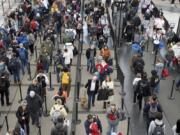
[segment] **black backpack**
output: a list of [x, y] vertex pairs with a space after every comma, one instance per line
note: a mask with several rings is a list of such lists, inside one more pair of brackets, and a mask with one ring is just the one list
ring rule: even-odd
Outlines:
[[12, 58], [10, 61], [8, 66], [10, 70], [14, 71], [20, 69], [20, 60], [19, 62], [18, 58]]
[[163, 129], [164, 124], [160, 125], [158, 125], [154, 122], [156, 126], [154, 130], [152, 135], [165, 135]]

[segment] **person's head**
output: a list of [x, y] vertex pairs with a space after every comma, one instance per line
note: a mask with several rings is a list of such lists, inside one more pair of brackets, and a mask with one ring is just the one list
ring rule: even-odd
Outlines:
[[65, 47], [64, 52], [68, 52], [68, 49], [66, 48]]
[[21, 103], [21, 105], [24, 111], [26, 109], [27, 105], [27, 101], [25, 100], [24, 99]]
[[97, 80], [97, 76], [93, 76], [92, 80], [95, 81]]
[[93, 117], [90, 113], [87, 117], [87, 119], [89, 122], [93, 122]]
[[115, 104], [111, 104], [110, 107], [111, 111], [114, 112], [116, 111], [116, 105]]
[[141, 74], [143, 75], [140, 77], [144, 80], [145, 79], [147, 79], [147, 73], [145, 72]]
[[35, 79], [33, 79], [32, 83], [33, 85], [37, 85], [38, 81]]
[[180, 119], [178, 119], [176, 123], [176, 133], [180, 133]]
[[92, 44], [90, 48], [93, 49], [96, 47], [93, 45]]
[[151, 72], [152, 76], [153, 76], [157, 75], [157, 71], [156, 70], [152, 70]]
[[108, 48], [108, 46], [104, 46], [104, 49], [107, 50]]
[[155, 118], [160, 121], [163, 119], [163, 116], [161, 112], [156, 112]]
[[110, 76], [106, 76], [106, 81], [108, 82], [112, 81], [111, 77]]
[[139, 73], [137, 73], [136, 76], [137, 78], [141, 78], [141, 74]]
[[57, 52], [57, 54], [61, 54], [61, 49], [58, 49]]
[[34, 98], [35, 96], [35, 91], [30, 91], [30, 93], [29, 94], [31, 98]]
[[151, 98], [151, 104], [156, 104], [157, 102], [157, 96], [155, 95], [154, 94]]

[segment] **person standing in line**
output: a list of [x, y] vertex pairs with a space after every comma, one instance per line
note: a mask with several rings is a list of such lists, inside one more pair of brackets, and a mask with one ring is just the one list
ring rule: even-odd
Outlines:
[[161, 134], [165, 134], [165, 126], [163, 121], [163, 117], [162, 113], [158, 112], [157, 111], [155, 120], [151, 121], [148, 132], [148, 135], [154, 135]]
[[97, 76], [94, 76], [93, 79], [89, 79], [85, 86], [85, 88], [87, 88], [88, 102], [88, 109], [92, 108], [91, 107], [91, 102], [93, 107], [94, 105], [95, 107], [95, 95], [96, 95], [99, 88], [99, 81], [97, 80]]
[[4, 106], [4, 94], [6, 98], [6, 102], [7, 106], [11, 105], [11, 103], [9, 101], [9, 92], [10, 82], [8, 78], [5, 74], [1, 74], [0, 79], [0, 87], [1, 101], [1, 106]]
[[180, 135], [180, 119], [178, 119], [176, 123], [176, 125], [174, 125], [172, 129], [173, 133], [173, 135]]
[[112, 132], [117, 132], [117, 127], [119, 123], [119, 118], [120, 114], [115, 104], [111, 104], [107, 111], [107, 115], [106, 115], [108, 123], [108, 128], [107, 135], [111, 135]]
[[18, 120], [18, 122], [25, 131], [26, 131], [27, 135], [29, 135], [30, 131], [29, 124], [30, 118], [27, 105], [27, 101], [25, 100], [24, 99], [21, 103], [21, 104], [18, 108], [17, 113], [16, 111], [16, 116]]
[[87, 49], [86, 53], [87, 63], [87, 71], [90, 71], [88, 72], [93, 73], [95, 68], [95, 61], [96, 53], [96, 49], [94, 45], [91, 46], [91, 47]]
[[86, 131], [86, 135], [89, 135], [91, 133], [90, 126], [93, 121], [93, 117], [90, 113], [87, 117], [87, 119], [84, 123], [85, 131]]
[[39, 122], [39, 118], [42, 106], [42, 101], [40, 96], [33, 91], [30, 91], [29, 96], [28, 94], [26, 98], [28, 106], [28, 111], [32, 120], [32, 125], [36, 124], [37, 127], [41, 126], [38, 124], [40, 124]]

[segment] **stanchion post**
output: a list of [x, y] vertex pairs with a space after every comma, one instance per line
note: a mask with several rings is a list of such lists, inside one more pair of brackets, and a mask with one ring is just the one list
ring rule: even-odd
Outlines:
[[169, 98], [170, 100], [174, 100], [175, 98], [173, 95], [174, 90], [175, 80], [173, 80], [171, 91]]
[[1, 2], [1, 3], [3, 14], [4, 16], [5, 14], [4, 9], [4, 5], [3, 0]]
[[154, 62], [154, 67], [156, 65], [157, 55], [158, 51], [156, 49], [155, 53]]
[[41, 135], [41, 126], [38, 127], [39, 131], [39, 135]]
[[7, 116], [6, 114], [5, 118], [7, 131], [9, 131], [9, 125]]
[[28, 69], [29, 79], [27, 80], [32, 80], [31, 71], [31, 66], [29, 61], [28, 63]]
[[52, 87], [52, 75], [50, 71], [49, 73], [49, 79], [50, 85], [49, 90], [51, 91], [55, 89]]
[[77, 98], [76, 96], [77, 100], [79, 100], [80, 88], [80, 82], [77, 82]]
[[37, 60], [37, 46], [35, 46], [34, 50], [35, 48], [35, 52], [36, 62]]
[[123, 111], [124, 108], [124, 97], [122, 97], [121, 100], [121, 107]]
[[48, 97], [44, 96], [44, 100], [45, 108], [45, 116], [48, 116], [47, 103], [47, 98]]
[[21, 83], [19, 83], [18, 86], [19, 86], [20, 98], [19, 103], [23, 100], [22, 93]]
[[76, 124], [80, 124], [81, 122], [80, 118], [79, 120], [78, 117], [78, 102], [76, 100], [76, 111], [75, 109], [76, 113], [75, 111], [76, 117]]
[[127, 130], [127, 135], [129, 135], [130, 125], [130, 117], [128, 117], [128, 121]]

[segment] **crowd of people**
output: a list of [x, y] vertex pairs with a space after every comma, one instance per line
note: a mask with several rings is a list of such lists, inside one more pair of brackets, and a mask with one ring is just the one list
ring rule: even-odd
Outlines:
[[[67, 101], [71, 94], [71, 69], [73, 58], [79, 53], [76, 47], [76, 40], [80, 40], [82, 31], [89, 48], [86, 50], [87, 68], [87, 73], [91, 74], [92, 78], [89, 78], [85, 86], [88, 99], [80, 100], [83, 108], [89, 111], [96, 105], [95, 102], [103, 101], [102, 108], [106, 111], [106, 115], [108, 126], [107, 135], [122, 135], [118, 128], [119, 122], [125, 119], [125, 115], [122, 109], [118, 108], [118, 105], [114, 104], [114, 100], [115, 88], [112, 76], [113, 70], [113, 61], [111, 49], [112, 40], [106, 8], [113, 4], [108, 0], [104, 3], [96, 0], [85, 3], [84, 14], [84, 18], [81, 17], [80, 12], [81, 2], [76, 0], [50, 0], [45, 2], [40, 0], [36, 2], [34, 7], [29, 0], [24, 0], [24, 2], [14, 11], [7, 16], [4, 28], [0, 28], [0, 84], [1, 106], [4, 106], [4, 95], [6, 98], [6, 106], [12, 105], [9, 99], [10, 77], [13, 76], [15, 86], [23, 83], [21, 80], [25, 72], [29, 70], [30, 61], [35, 52], [34, 49], [39, 39], [40, 43], [40, 51], [38, 55], [36, 67], [36, 72], [32, 82], [28, 87], [26, 96], [17, 109], [16, 113], [17, 123], [14, 129], [8, 131], [6, 135], [30, 135], [30, 123], [40, 128], [40, 117], [48, 113], [46, 109], [43, 105], [47, 95], [47, 86], [51, 83], [46, 74], [49, 70], [53, 62], [57, 81], [60, 86], [53, 97], [53, 104], [50, 110], [50, 115], [53, 125], [51, 131], [51, 135], [65, 135], [69, 134], [69, 130], [70, 124], [67, 118], [69, 110], [67, 105]], [[178, 49], [180, 48], [180, 39], [173, 31], [173, 27], [166, 27], [164, 18], [162, 12], [158, 11], [151, 1], [147, 0], [143, 2], [132, 0], [125, 16], [123, 37], [132, 45], [132, 61], [131, 68], [135, 75], [133, 82], [134, 95], [133, 102], [138, 101], [139, 111], [143, 108], [144, 116], [146, 120], [148, 135], [154, 135], [160, 133], [165, 135], [165, 125], [163, 121], [163, 111], [158, 100], [158, 96], [160, 93], [160, 81], [168, 76], [172, 72], [180, 73], [180, 54]], [[84, 123], [85, 131], [87, 135], [96, 135], [105, 134], [101, 121], [97, 114], [89, 114]], [[151, 72], [150, 79], [144, 69], [145, 63], [143, 58], [145, 46], [150, 41], [147, 39], [152, 39], [153, 51], [158, 57], [155, 62], [155, 67]], [[180, 123], [178, 119], [176, 124], [172, 129], [175, 135], [180, 134]], [[180, 78], [177, 78], [176, 84], [176, 88], [180, 89]], [[141, 17], [138, 12], [139, 6], [141, 10]], [[153, 29], [148, 25], [153, 22]], [[88, 29], [83, 29], [85, 24]], [[57, 50], [56, 55], [52, 50]]]

